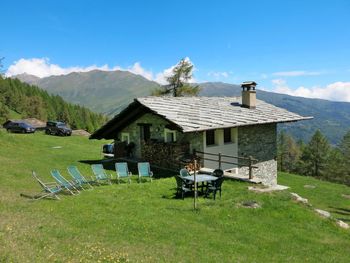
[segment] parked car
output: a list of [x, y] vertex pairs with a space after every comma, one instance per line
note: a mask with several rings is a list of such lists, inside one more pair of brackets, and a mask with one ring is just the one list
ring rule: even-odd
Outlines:
[[25, 122], [10, 122], [3, 126], [8, 132], [21, 133], [34, 133], [36, 129], [32, 126]]
[[104, 157], [107, 158], [113, 158], [114, 156], [114, 143], [110, 143], [112, 144], [104, 144], [102, 148], [102, 152]]
[[72, 134], [72, 130], [69, 127], [68, 128], [64, 122], [52, 121], [48, 121], [46, 125], [45, 133], [47, 134], [54, 135], [65, 136], [69, 136]]

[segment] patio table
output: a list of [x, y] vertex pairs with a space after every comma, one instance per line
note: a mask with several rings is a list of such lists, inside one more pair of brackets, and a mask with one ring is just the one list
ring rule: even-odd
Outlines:
[[[197, 183], [201, 182], [205, 182], [214, 181], [218, 179], [219, 178], [211, 175], [203, 174], [197, 174], [196, 177], [196, 181]], [[194, 177], [192, 174], [191, 176], [187, 176], [183, 177], [184, 179], [189, 181], [194, 182]]]
[[[201, 184], [202, 182], [201, 187], [201, 192], [204, 193], [204, 187], [205, 187], [204, 183], [207, 182], [214, 181], [218, 179], [219, 178], [211, 175], [203, 174], [196, 174], [196, 179], [197, 189], [200, 182]], [[194, 177], [192, 174], [191, 176], [187, 176], [183, 177], [184, 179], [193, 183], [194, 183]]]

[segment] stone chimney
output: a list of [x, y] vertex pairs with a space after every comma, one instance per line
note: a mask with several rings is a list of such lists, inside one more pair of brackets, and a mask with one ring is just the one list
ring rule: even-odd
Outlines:
[[256, 107], [256, 93], [255, 88], [257, 84], [253, 81], [246, 81], [241, 84], [242, 90], [242, 105], [240, 106], [251, 109], [255, 109]]

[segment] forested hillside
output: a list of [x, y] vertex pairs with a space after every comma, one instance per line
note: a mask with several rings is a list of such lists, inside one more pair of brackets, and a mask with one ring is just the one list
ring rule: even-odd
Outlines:
[[51, 95], [47, 92], [35, 86], [24, 83], [17, 79], [6, 78], [0, 77], [0, 124], [9, 118], [11, 112], [17, 112], [22, 118], [33, 117], [44, 121], [49, 120], [58, 120], [66, 122], [74, 129], [84, 129], [91, 132], [98, 128], [106, 121], [106, 117], [101, 114], [97, 114], [84, 107], [65, 102], [59, 95]]
[[146, 96], [150, 95], [152, 90], [159, 87], [158, 83], [150, 81], [143, 77], [127, 71], [109, 71], [93, 70], [88, 72], [75, 72], [65, 75], [55, 76], [51, 76], [43, 78], [39, 78], [26, 74], [14, 76], [27, 83], [36, 85], [52, 94], [56, 94], [61, 96], [67, 101], [85, 106], [96, 112], [103, 113], [113, 116], [117, 112], [128, 105], [134, 98]]

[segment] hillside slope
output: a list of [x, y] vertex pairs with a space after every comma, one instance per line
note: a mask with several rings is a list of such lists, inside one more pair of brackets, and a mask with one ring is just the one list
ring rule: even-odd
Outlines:
[[65, 75], [42, 78], [35, 79], [29, 75], [25, 74], [14, 76], [24, 81], [28, 81], [32, 84], [35, 84], [51, 93], [59, 95], [70, 102], [86, 106], [96, 112], [105, 113], [109, 115], [112, 115], [120, 109], [124, 107], [136, 97], [140, 97], [149, 95], [151, 91], [160, 86], [156, 82], [152, 82], [139, 75], [136, 75], [127, 71], [108, 71], [95, 70], [88, 72], [76, 72]]
[[[119, 184], [93, 186], [91, 190], [81, 191], [79, 195], [59, 194], [60, 200], [48, 200], [32, 201], [27, 197], [40, 193], [40, 185], [30, 176], [33, 168], [44, 182], [51, 182], [50, 169], [57, 169], [68, 179], [67, 165], [77, 165], [83, 175], [90, 179], [92, 175], [90, 163], [101, 163], [108, 169], [107, 173], [116, 177], [113, 162], [108, 168], [106, 160], [100, 160], [100, 150], [105, 141], [89, 140], [81, 136], [63, 137], [48, 136], [39, 133], [27, 135], [17, 134], [8, 134], [0, 130], [0, 191], [1, 195], [0, 216], [0, 262], [48, 262], [57, 259], [62, 262], [243, 262], [348, 262], [350, 255], [350, 248], [349, 230], [340, 229], [333, 221], [321, 218], [310, 207], [296, 203], [291, 199], [289, 190], [270, 193], [255, 193], [247, 189], [250, 184], [227, 179], [223, 184], [222, 197], [215, 200], [198, 196], [198, 212], [193, 211], [193, 197], [189, 194], [184, 200], [175, 197], [175, 178], [156, 179], [151, 182], [137, 183], [137, 169], [133, 170], [132, 182]], [[291, 191], [295, 191], [310, 200], [314, 207], [328, 210], [336, 218], [341, 218], [348, 223], [350, 219], [349, 200], [341, 195], [350, 195], [349, 187], [316, 180], [312, 178], [283, 174], [281, 183], [292, 187]], [[259, 204], [262, 208], [250, 209], [242, 205], [253, 201]], [[314, 185], [315, 189], [305, 188], [305, 184]], [[160, 174], [154, 170], [156, 178]], [[191, 245], [194, 241], [196, 250]], [[26, 197], [20, 196], [22, 192]]]
[[106, 121], [106, 117], [104, 115], [95, 113], [85, 107], [66, 102], [59, 95], [51, 95], [46, 91], [36, 86], [27, 84], [17, 79], [7, 78], [0, 77], [0, 124], [2, 124], [9, 119], [36, 118], [43, 121], [52, 120], [57, 120], [64, 121], [70, 125], [73, 129], [85, 129], [92, 132], [102, 125]]

